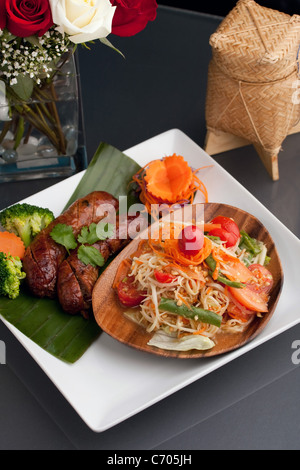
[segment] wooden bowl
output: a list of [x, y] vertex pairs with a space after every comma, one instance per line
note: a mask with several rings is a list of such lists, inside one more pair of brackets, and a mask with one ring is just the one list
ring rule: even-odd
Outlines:
[[140, 237], [133, 240], [110, 264], [99, 278], [94, 288], [92, 302], [95, 319], [102, 330], [115, 339], [131, 347], [157, 355], [166, 357], [187, 358], [196, 358], [216, 356], [238, 348], [255, 338], [265, 327], [273, 315], [279, 298], [283, 283], [283, 273], [281, 263], [274, 243], [269, 233], [259, 220], [252, 215], [238, 208], [228, 205], [216, 203], [196, 204], [204, 209], [205, 223], [217, 215], [221, 215], [233, 218], [239, 227], [244, 230], [252, 237], [264, 242], [267, 247], [268, 254], [271, 258], [268, 268], [274, 277], [274, 284], [270, 294], [270, 298], [268, 303], [269, 311], [260, 318], [256, 317], [243, 332], [234, 334], [221, 332], [213, 339], [216, 344], [212, 349], [203, 351], [193, 350], [185, 352], [181, 351], [170, 351], [147, 345], [153, 333], [147, 333], [144, 328], [123, 316], [124, 310], [120, 304], [115, 291], [112, 287], [116, 271], [121, 261], [127, 258], [136, 251]]

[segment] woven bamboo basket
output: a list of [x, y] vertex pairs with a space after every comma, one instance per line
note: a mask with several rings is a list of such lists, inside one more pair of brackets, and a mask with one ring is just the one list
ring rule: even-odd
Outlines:
[[213, 154], [251, 143], [256, 149], [273, 180], [279, 179], [278, 164], [278, 156], [284, 140], [289, 134], [300, 131], [300, 110], [299, 101], [300, 77], [299, 73], [300, 15], [291, 16], [259, 5], [253, 0], [240, 0], [219, 26], [215, 33], [209, 38], [212, 49], [212, 58], [209, 65], [206, 104], [206, 118], [207, 132], [205, 148], [208, 153]]

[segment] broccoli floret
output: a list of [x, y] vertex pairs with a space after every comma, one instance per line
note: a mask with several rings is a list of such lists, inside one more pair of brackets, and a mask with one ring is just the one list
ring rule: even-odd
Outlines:
[[17, 235], [23, 240], [25, 247], [29, 245], [33, 239], [41, 230], [49, 225], [54, 219], [54, 214], [49, 209], [36, 206], [25, 203], [20, 204], [16, 204], [5, 209], [0, 214], [0, 223], [4, 229]]
[[0, 252], [0, 296], [7, 296], [11, 299], [15, 299], [19, 294], [20, 290], [20, 286], [21, 280], [25, 278], [26, 274], [22, 270], [22, 263], [19, 257], [13, 257], [2, 252]]

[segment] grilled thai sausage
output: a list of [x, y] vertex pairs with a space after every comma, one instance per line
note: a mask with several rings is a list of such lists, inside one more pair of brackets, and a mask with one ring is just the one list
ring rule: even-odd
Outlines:
[[[81, 313], [85, 318], [89, 318], [89, 312], [92, 305], [92, 292], [99, 275], [99, 268], [91, 265], [86, 265], [78, 259], [76, 249], [71, 255], [64, 260], [61, 264], [58, 271], [57, 290], [58, 298], [63, 310], [70, 314], [76, 314]], [[101, 253], [105, 261], [112, 255], [120, 250], [130, 242], [130, 228], [131, 224], [138, 224], [136, 217], [129, 217], [125, 223], [117, 221], [113, 236], [107, 240], [99, 241], [92, 245]], [[134, 226], [136, 232], [137, 225]]]
[[26, 274], [26, 281], [29, 288], [33, 294], [39, 297], [47, 297], [52, 298], [56, 297], [57, 272], [60, 265], [67, 256], [67, 251], [63, 246], [58, 244], [51, 238], [50, 233], [57, 224], [65, 224], [71, 226], [76, 238], [83, 226], [88, 226], [92, 223], [97, 223], [105, 217], [109, 211], [118, 209], [118, 201], [111, 195], [106, 192], [100, 191], [94, 191], [86, 196], [77, 200], [63, 213], [37, 235], [26, 250], [23, 262], [23, 268]]

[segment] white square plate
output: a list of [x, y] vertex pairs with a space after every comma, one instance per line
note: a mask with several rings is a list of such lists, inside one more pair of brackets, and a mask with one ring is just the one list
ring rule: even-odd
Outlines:
[[[200, 178], [208, 189], [209, 202], [219, 202], [233, 205], [247, 211], [257, 217], [265, 226], [270, 233], [276, 245], [282, 263], [284, 274], [284, 286], [274, 315], [261, 334], [250, 343], [226, 355], [213, 358], [194, 360], [181, 360], [160, 357], [140, 352], [120, 343], [103, 333], [74, 365], [69, 365], [53, 357], [38, 346], [7, 322], [3, 320], [7, 326], [49, 377], [87, 425], [95, 432], [101, 432], [115, 425], [184, 387], [300, 322], [299, 305], [296, 286], [300, 285], [299, 261], [300, 257], [300, 241], [257, 200], [194, 142], [179, 130], [173, 129], [150, 139], [124, 152], [142, 166], [152, 160], [175, 153], [183, 155], [192, 168], [208, 167], [200, 171]], [[61, 212], [81, 178], [83, 171], [28, 198], [24, 202], [49, 207], [57, 216]], [[200, 194], [196, 202], [203, 202]]]

